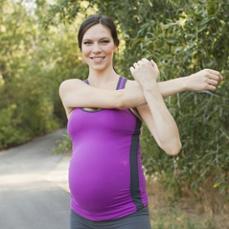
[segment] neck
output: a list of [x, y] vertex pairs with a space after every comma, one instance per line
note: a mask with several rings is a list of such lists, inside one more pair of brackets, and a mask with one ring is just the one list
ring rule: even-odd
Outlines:
[[113, 66], [109, 66], [111, 67], [105, 69], [101, 71], [97, 71], [93, 69], [89, 69], [89, 74], [88, 79], [91, 84], [95, 86], [106, 85], [113, 81], [118, 80], [116, 79], [120, 77], [119, 76], [115, 71], [113, 68]]

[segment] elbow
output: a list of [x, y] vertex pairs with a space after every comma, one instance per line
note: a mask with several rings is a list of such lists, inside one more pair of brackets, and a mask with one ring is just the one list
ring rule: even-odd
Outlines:
[[181, 150], [182, 146], [181, 141], [180, 143], [180, 139], [175, 139], [177, 140], [174, 140], [166, 144], [160, 145], [161, 148], [163, 148], [161, 149], [165, 151], [165, 153], [171, 156], [175, 156], [178, 155]]
[[178, 144], [172, 148], [169, 149], [165, 152], [169, 155], [172, 156], [176, 156], [180, 153], [182, 146], [181, 144]]

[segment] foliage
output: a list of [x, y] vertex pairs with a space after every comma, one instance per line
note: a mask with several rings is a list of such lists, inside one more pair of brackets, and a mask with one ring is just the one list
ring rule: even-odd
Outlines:
[[[28, 17], [19, 5], [9, 6], [13, 9], [13, 13], [3, 13], [3, 6], [6, 2], [0, 7], [1, 12], [0, 19], [2, 23], [0, 36], [3, 48], [0, 52], [1, 75], [0, 82], [0, 109], [0, 117], [9, 117], [2, 120], [0, 130], [5, 132], [9, 124], [8, 135], [0, 133], [1, 147], [7, 144], [3, 136], [8, 136], [15, 131], [15, 136], [19, 136], [18, 143], [23, 138], [27, 139], [28, 135], [44, 133], [56, 127], [58, 122], [65, 122], [64, 113], [57, 94], [58, 86], [63, 79], [74, 77], [85, 78], [87, 71], [85, 66], [81, 64], [79, 51], [75, 47], [75, 30], [82, 19], [92, 13], [97, 12], [109, 15], [115, 20], [124, 41], [116, 60], [116, 70], [130, 78], [129, 67], [133, 62], [143, 57], [152, 58], [158, 63], [161, 74], [161, 80], [166, 80], [190, 74], [204, 68], [212, 68], [220, 71], [226, 79], [216, 93], [204, 92], [200, 93], [186, 92], [167, 98], [166, 102], [179, 127], [183, 146], [182, 152], [176, 157], [172, 158], [166, 155], [158, 148], [148, 130], [144, 128], [142, 139], [143, 162], [148, 175], [157, 175], [166, 186], [177, 194], [181, 194], [186, 190], [194, 190], [198, 193], [204, 192], [204, 186], [225, 194], [228, 190], [229, 146], [229, 98], [229, 85], [228, 81], [229, 71], [229, 48], [228, 44], [229, 28], [229, 5], [227, 1], [201, 0], [190, 1], [176, 0], [142, 0], [105, 1], [91, 0], [87, 1], [59, 0], [49, 7], [44, 0], [39, 0], [36, 14], [38, 18]], [[10, 123], [10, 117], [14, 117], [15, 121]], [[10, 142], [15, 142], [11, 138]]]
[[13, 116], [14, 116], [15, 111], [16, 107], [16, 104], [12, 104], [12, 105], [7, 107], [7, 108], [1, 110], [0, 115], [0, 146], [1, 148], [5, 147], [9, 145], [14, 145], [15, 143], [16, 142], [21, 143], [28, 139], [28, 138], [27, 134], [20, 129], [13, 128], [15, 127], [13, 126], [17, 126], [19, 119], [15, 120]]
[[[79, 60], [75, 48], [75, 35], [73, 31], [73, 26], [66, 28], [62, 25], [55, 27], [50, 27], [49, 30], [44, 30], [41, 26], [37, 17], [28, 14], [21, 4], [7, 1], [2, 1], [0, 9], [1, 32], [0, 37], [1, 42], [0, 59], [0, 117], [5, 117], [1, 119], [0, 134], [0, 149], [21, 143], [30, 139], [35, 136], [47, 133], [59, 127], [65, 123], [65, 117], [62, 106], [59, 99], [58, 90], [59, 84], [66, 78], [73, 77], [82, 71], [82, 67], [78, 70], [78, 64]], [[41, 7], [46, 8], [43, 1], [37, 8], [37, 16], [42, 13]]]

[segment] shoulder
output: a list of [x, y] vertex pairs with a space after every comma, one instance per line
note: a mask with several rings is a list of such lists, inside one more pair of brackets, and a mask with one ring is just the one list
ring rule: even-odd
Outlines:
[[62, 81], [60, 85], [61, 88], [68, 87], [72, 85], [77, 85], [82, 81], [78, 79], [68, 79], [63, 81]]
[[60, 96], [64, 94], [68, 91], [74, 90], [81, 85], [82, 85], [83, 82], [81, 80], [77, 79], [69, 79], [62, 81], [60, 85], [59, 86], [59, 92]]

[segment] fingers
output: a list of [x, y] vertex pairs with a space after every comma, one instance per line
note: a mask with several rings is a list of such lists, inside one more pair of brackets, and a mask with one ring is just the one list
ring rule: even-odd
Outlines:
[[210, 73], [211, 76], [216, 76], [221, 80], [223, 80], [223, 77], [220, 72], [217, 71], [212, 69], [204, 69], [209, 73]]
[[216, 89], [216, 87], [212, 85], [208, 84], [206, 88], [208, 90], [215, 91]]
[[209, 90], [213, 91], [216, 90], [217, 87], [223, 79], [223, 77], [218, 71], [210, 69], [204, 69], [203, 72], [204, 70], [204, 74], [206, 85], [206, 89]]
[[211, 85], [216, 86], [218, 85], [218, 81], [213, 79], [207, 79], [207, 83]]
[[145, 82], [152, 81], [157, 79], [160, 73], [157, 67], [156, 63], [145, 58], [142, 58], [142, 59], [136, 62], [130, 67], [130, 71], [134, 78], [138, 81], [138, 80], [142, 82], [142, 84], [145, 84]]
[[218, 86], [219, 85], [221, 81], [221, 77], [218, 76], [214, 74], [209, 74], [207, 75], [206, 76], [206, 82], [211, 85], [216, 86]]
[[208, 71], [210, 74], [207, 75], [208, 78], [206, 79], [207, 85], [207, 89], [213, 91], [214, 91], [218, 88], [217, 87], [222, 79], [223, 79], [222, 75], [216, 71], [213, 70], [209, 71], [210, 69]]
[[134, 67], [130, 67], [130, 70], [133, 75], [134, 69]]
[[157, 65], [151, 58], [151, 62], [153, 66]]
[[221, 78], [217, 75], [210, 73], [208, 73], [207, 76], [208, 78], [213, 80], [220, 81], [221, 81]]
[[134, 63], [132, 67], [130, 67], [131, 74], [132, 73], [133, 73], [135, 69], [136, 69], [142, 65], [142, 64], [150, 62], [145, 58], [142, 59]]
[[151, 59], [151, 63], [156, 70], [159, 71], [157, 64], [152, 60]]
[[149, 62], [146, 58], [142, 58], [142, 59], [135, 63], [134, 64], [135, 68], [136, 67], [144, 63], [148, 63]]
[[154, 65], [152, 66], [157, 68], [157, 64], [152, 60], [149, 60], [145, 58], [142, 58], [142, 59], [133, 64], [133, 65], [135, 68], [143, 64], [151, 63], [150, 64], [152, 65]]
[[133, 65], [135, 68], [138, 67], [138, 63], [134, 63]]

